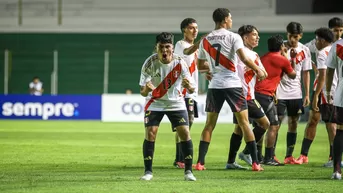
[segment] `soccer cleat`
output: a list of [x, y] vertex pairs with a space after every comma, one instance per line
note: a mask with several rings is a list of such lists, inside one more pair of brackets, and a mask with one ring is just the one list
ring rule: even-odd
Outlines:
[[207, 169], [203, 166], [205, 165], [201, 165], [200, 163], [197, 163], [194, 167], [194, 169], [200, 171], [205, 170]]
[[342, 178], [341, 172], [340, 174], [337, 170], [336, 172], [333, 173], [331, 179], [341, 180]]
[[252, 161], [251, 156], [250, 154], [245, 154], [242, 152], [240, 153], [239, 154], [239, 159], [243, 160], [244, 161], [249, 165], [251, 166], [252, 165]]
[[141, 180], [150, 181], [153, 177], [152, 172], [148, 171], [146, 171], [144, 175], [140, 178]]
[[301, 156], [295, 161], [295, 164], [307, 164], [308, 162], [308, 156], [303, 155], [299, 155]]
[[264, 171], [264, 170], [261, 166], [261, 165], [254, 162], [252, 165], [252, 171]]
[[185, 181], [196, 181], [196, 179], [192, 172], [193, 171], [188, 170], [186, 171], [185, 172], [184, 177]]
[[291, 157], [286, 157], [284, 160], [284, 164], [295, 164], [296, 160], [293, 156], [289, 156]]
[[183, 168], [181, 169], [185, 168], [185, 164], [182, 162], [175, 162], [174, 161], [173, 166], [177, 168]]
[[284, 166], [284, 164], [278, 162], [272, 158], [268, 160], [264, 160], [263, 163], [264, 165], [275, 166]]
[[233, 163], [227, 163], [225, 169], [236, 170], [248, 170], [248, 168], [246, 167], [244, 167], [240, 165], [235, 162]]
[[[323, 168], [324, 167], [332, 168], [333, 166], [333, 160], [329, 159], [327, 163], [323, 164]], [[343, 167], [343, 162], [341, 162], [341, 167]]]
[[272, 159], [276, 162], [278, 163], [282, 163], [277, 159], [278, 158], [274, 155]]

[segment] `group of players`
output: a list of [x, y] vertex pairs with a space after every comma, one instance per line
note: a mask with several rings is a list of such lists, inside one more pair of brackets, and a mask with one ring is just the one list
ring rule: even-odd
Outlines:
[[[308, 163], [308, 153], [316, 132], [316, 127], [321, 117], [326, 124], [330, 146], [329, 160], [324, 166], [334, 168], [332, 178], [341, 180], [341, 163], [343, 147], [343, 79], [343, 42], [340, 38], [343, 32], [343, 21], [338, 18], [331, 18], [328, 28], [318, 28], [315, 32], [316, 38], [304, 46], [299, 41], [302, 37], [303, 29], [300, 23], [292, 22], [287, 25], [287, 41], [283, 40], [282, 36], [278, 35], [273, 36], [268, 39], [268, 48], [269, 52], [260, 58], [253, 49], [258, 46], [259, 40], [258, 29], [251, 25], [244, 25], [240, 27], [237, 34], [227, 30], [232, 28], [232, 16], [227, 8], [218, 8], [213, 12], [214, 30], [204, 36], [199, 41], [194, 42], [198, 34], [198, 26], [195, 19], [187, 18], [181, 22], [181, 28], [184, 38], [174, 45], [172, 33], [163, 32], [156, 36], [156, 52], [146, 59], [143, 65], [140, 79], [141, 93], [146, 99], [144, 122], [145, 126], [145, 139], [143, 143], [143, 154], [145, 170], [142, 180], [149, 180], [153, 179], [152, 166], [155, 140], [159, 125], [164, 115], [168, 117], [176, 134], [176, 155], [174, 166], [184, 169], [184, 179], [188, 181], [196, 181], [191, 168], [205, 171], [205, 158], [220, 111], [226, 100], [234, 114], [235, 128], [231, 136], [228, 160], [225, 169], [248, 169], [234, 162], [236, 158], [243, 136], [246, 143], [245, 149], [239, 154], [239, 158], [245, 161], [252, 167], [252, 171], [264, 171], [260, 163], [273, 166]], [[197, 92], [198, 72], [206, 73], [206, 77], [209, 81], [206, 102], [207, 121], [201, 135], [197, 164], [192, 166], [193, 158], [193, 145], [190, 135], [190, 129], [197, 114], [197, 105], [196, 100]], [[288, 117], [287, 150], [283, 165], [275, 156], [275, 148], [279, 129], [286, 112]], [[310, 111], [308, 123], [306, 127], [299, 159], [293, 158], [293, 151], [296, 143], [298, 118], [310, 104]], [[316, 76], [312, 97], [310, 101], [310, 72], [313, 68]], [[262, 143], [265, 134], [265, 153], [262, 157]], [[315, 54], [316, 58], [315, 62], [311, 62], [311, 51]], [[302, 92], [301, 77], [303, 78], [304, 96]], [[249, 127], [251, 122], [255, 128]]]

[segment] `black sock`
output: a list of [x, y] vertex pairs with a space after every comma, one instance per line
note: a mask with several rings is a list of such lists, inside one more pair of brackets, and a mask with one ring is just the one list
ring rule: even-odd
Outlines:
[[257, 158], [257, 152], [256, 141], [252, 141], [245, 143], [247, 144], [247, 148], [248, 148], [252, 159], [252, 163], [256, 163], [259, 164], [259, 162]]
[[330, 144], [330, 150], [329, 159], [332, 160], [333, 156], [333, 145]]
[[262, 146], [261, 146], [257, 144], [257, 152], [258, 160], [261, 161], [262, 161], [263, 158], [261, 157], [263, 157], [262, 152]]
[[313, 140], [312, 140], [305, 138], [304, 137], [302, 144], [301, 154], [305, 156], [308, 156], [308, 153]]
[[205, 163], [205, 157], [207, 153], [209, 145], [209, 142], [201, 141], [200, 140], [199, 148], [198, 159], [197, 163], [201, 163], [199, 164], [204, 165]]
[[183, 141], [181, 142], [182, 154], [184, 155], [185, 171], [189, 170], [192, 171], [193, 155], [193, 145], [192, 140], [188, 140], [190, 141]]
[[293, 153], [294, 149], [296, 143], [297, 133], [295, 133], [287, 132], [287, 146], [286, 157], [291, 157]]
[[155, 142], [152, 142], [148, 141], [145, 139], [143, 143], [143, 156], [144, 160], [145, 172], [149, 171], [152, 172], [152, 164], [154, 152], [154, 148]]
[[240, 147], [242, 139], [242, 136], [238, 135], [234, 133], [232, 133], [230, 141], [230, 145], [228, 159], [227, 163], [234, 163], [236, 158], [237, 153]]
[[267, 161], [271, 159], [272, 157], [273, 152], [273, 148], [272, 147], [270, 148], [265, 147], [265, 155], [264, 160], [268, 160]]
[[189, 129], [191, 129], [193, 122], [194, 121], [189, 121]]
[[248, 145], [246, 145], [243, 151], [244, 154], [250, 154], [249, 151], [248, 147], [246, 146]]
[[278, 134], [276, 134], [275, 142], [273, 148], [272, 147], [272, 152], [271, 156], [274, 157], [275, 155], [275, 151], [277, 143], [278, 138]]
[[180, 162], [182, 160], [181, 157], [181, 150], [180, 146], [181, 148], [181, 143], [179, 142], [177, 143], [176, 144], [176, 149], [175, 162]]
[[343, 143], [343, 131], [337, 129], [335, 139], [334, 137], [333, 150], [333, 172], [339, 171], [337, 172], [341, 173], [341, 163], [342, 159]]

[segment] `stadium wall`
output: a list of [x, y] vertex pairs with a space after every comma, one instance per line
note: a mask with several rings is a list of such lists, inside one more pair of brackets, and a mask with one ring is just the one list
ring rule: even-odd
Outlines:
[[[49, 94], [51, 90], [51, 85], [50, 78], [53, 67], [53, 51], [58, 50], [58, 94], [103, 94], [104, 58], [104, 51], [109, 50], [109, 82], [108, 93], [124, 93], [126, 89], [130, 89], [135, 93], [139, 93], [139, 88], [138, 83], [141, 67], [144, 61], [152, 52], [156, 33], [137, 34], [95, 33], [0, 33], [0, 62], [4, 60], [4, 51], [8, 49], [10, 53], [9, 66], [9, 94], [24, 94], [28, 93], [28, 84], [34, 76], [39, 76], [44, 84], [45, 93]], [[260, 31], [260, 45], [255, 49], [261, 56], [268, 51], [266, 42], [269, 36], [278, 32], [265, 33]], [[306, 42], [314, 38], [314, 34], [309, 32], [304, 34], [302, 42]], [[4, 93], [4, 79], [0, 78], [0, 93]], [[1, 62], [0, 75], [4, 75], [4, 63]], [[175, 42], [181, 38], [181, 33], [175, 33]]]

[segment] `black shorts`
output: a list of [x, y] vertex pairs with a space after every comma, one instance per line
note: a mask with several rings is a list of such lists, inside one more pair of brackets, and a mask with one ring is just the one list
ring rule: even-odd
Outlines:
[[335, 116], [337, 116], [332, 119], [334, 119], [334, 123], [338, 124], [339, 125], [343, 125], [343, 107], [334, 106], [335, 108], [334, 113], [335, 111]]
[[321, 112], [321, 117], [322, 121], [324, 121], [326, 123], [335, 123], [335, 119], [337, 118], [336, 110], [334, 106], [331, 104], [322, 104], [319, 106], [320, 114]]
[[159, 126], [162, 119], [163, 119], [164, 115], [168, 115], [167, 116], [170, 121], [172, 125], [172, 128], [175, 128], [179, 126], [186, 125], [188, 126], [189, 124], [188, 114], [186, 110], [181, 110], [179, 111], [146, 111], [145, 114], [144, 119], [144, 123], [145, 127], [152, 126]]
[[189, 115], [193, 115], [196, 118], [198, 118], [198, 112], [197, 103], [194, 99], [190, 98], [185, 98], [186, 108], [187, 106], [187, 111]]
[[277, 105], [277, 110], [278, 116], [285, 116], [285, 112], [287, 109], [287, 116], [297, 116], [301, 114], [304, 114], [304, 110], [303, 103], [302, 99], [293, 99], [287, 100], [279, 99]]
[[241, 88], [226, 88], [224, 89], [208, 89], [207, 94], [205, 111], [208, 112], [220, 113], [220, 111], [224, 103], [224, 101], [227, 101], [233, 113], [234, 112], [239, 112], [244, 110], [248, 108], [246, 100], [243, 93], [243, 89]]
[[255, 99], [259, 102], [262, 107], [264, 112], [268, 119], [269, 119], [270, 125], [279, 125], [278, 117], [277, 113], [277, 109], [275, 104], [274, 102], [274, 98], [271, 96], [263, 94], [257, 93], [255, 93]]
[[[259, 119], [265, 116], [263, 109], [257, 100], [253, 99], [254, 100], [249, 100], [247, 101], [248, 107], [249, 122], [251, 122], [251, 120]], [[234, 124], [238, 124], [235, 114], [233, 117], [233, 122]]]

